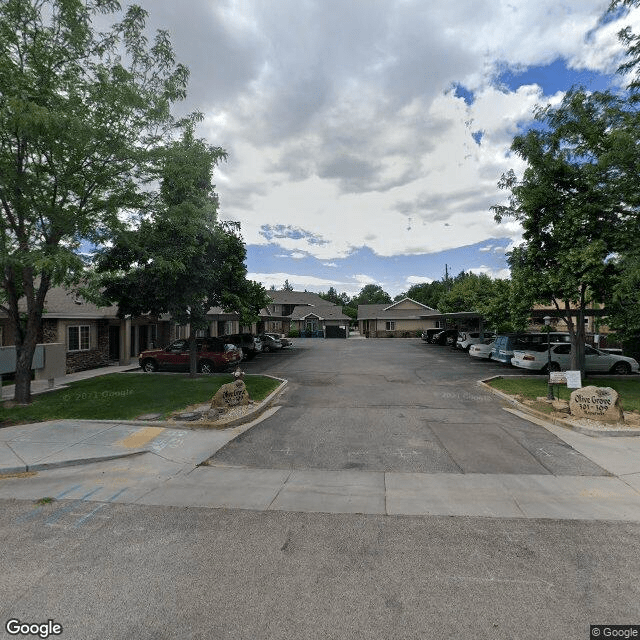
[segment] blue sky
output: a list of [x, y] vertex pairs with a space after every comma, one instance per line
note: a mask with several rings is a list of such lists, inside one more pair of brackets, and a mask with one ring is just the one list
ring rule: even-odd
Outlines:
[[332, 286], [353, 296], [366, 284], [377, 283], [394, 296], [413, 284], [443, 277], [446, 264], [451, 274], [465, 269], [507, 278], [506, 251], [520, 240], [520, 229], [513, 223], [497, 225], [489, 208], [507, 197], [496, 187], [501, 174], [512, 168], [519, 174], [525, 167], [508, 152], [513, 136], [530, 126], [535, 106], [559, 101], [566, 90], [577, 84], [594, 90], [619, 87], [625, 80], [614, 74], [623, 52], [616, 33], [627, 24], [640, 31], [638, 11], [603, 20], [609, 0], [460, 0], [455, 3], [426, 3], [422, 0], [273, 0], [186, 0], [178, 5], [172, 0], [143, 0], [151, 28], [168, 28], [179, 60], [191, 69], [189, 96], [181, 109], [202, 111], [205, 117], [198, 134], [229, 152], [229, 159], [215, 174], [222, 219], [240, 220], [247, 247], [250, 278], [280, 288], [286, 279], [297, 288], [323, 292]]

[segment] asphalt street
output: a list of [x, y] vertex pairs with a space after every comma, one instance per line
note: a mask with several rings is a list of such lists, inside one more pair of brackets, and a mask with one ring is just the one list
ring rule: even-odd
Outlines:
[[[63, 626], [63, 640], [207, 640], [394, 639], [588, 640], [590, 623], [638, 623], [640, 588], [639, 524], [622, 523], [511, 519], [312, 514], [110, 504], [96, 512], [96, 504], [68, 502], [41, 505], [2, 500], [0, 618], [34, 622], [53, 620]], [[1, 630], [0, 637], [14, 637]]]

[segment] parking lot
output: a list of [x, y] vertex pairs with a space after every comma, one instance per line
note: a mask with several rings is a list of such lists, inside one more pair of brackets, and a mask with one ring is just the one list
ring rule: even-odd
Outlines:
[[607, 475], [603, 470], [543, 428], [504, 411], [500, 400], [477, 385], [478, 380], [496, 375], [514, 374], [514, 370], [498, 363], [474, 360], [465, 353], [411, 339], [345, 340], [310, 340], [298, 339], [293, 348], [262, 355], [244, 365], [246, 373], [263, 373], [285, 378], [290, 382], [280, 401], [281, 410], [215, 454], [210, 463], [257, 468], [353, 470], [437, 473], [486, 473], [568, 475]]

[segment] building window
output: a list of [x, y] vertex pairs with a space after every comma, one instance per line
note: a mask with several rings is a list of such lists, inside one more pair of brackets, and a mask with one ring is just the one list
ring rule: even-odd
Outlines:
[[90, 329], [89, 325], [83, 325], [79, 326], [68, 326], [68, 351], [84, 351], [90, 349]]
[[386, 321], [386, 331], [395, 331], [395, 321]]

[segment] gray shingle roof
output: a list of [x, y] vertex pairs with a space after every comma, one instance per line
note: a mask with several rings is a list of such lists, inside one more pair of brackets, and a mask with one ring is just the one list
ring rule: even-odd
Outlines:
[[335, 305], [327, 304], [323, 306], [308, 307], [310, 306], [299, 306], [295, 307], [290, 317], [293, 320], [302, 320], [311, 315], [317, 316], [319, 319], [328, 320], [349, 320], [348, 316], [344, 315], [341, 308]]
[[301, 305], [327, 306], [333, 304], [323, 299], [317, 294], [312, 292], [307, 292], [280, 290], [276, 290], [274, 291], [267, 291], [267, 295], [272, 299], [274, 304]]

